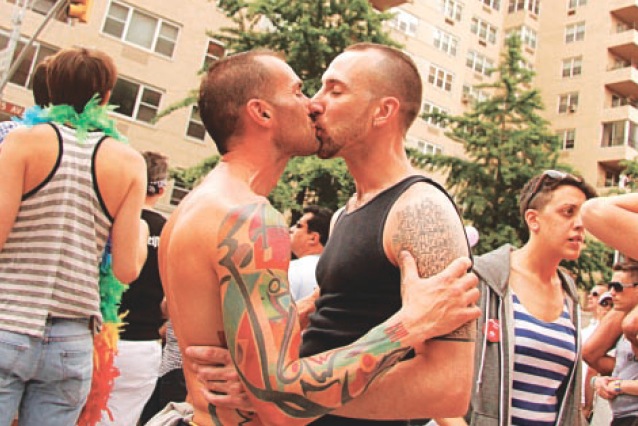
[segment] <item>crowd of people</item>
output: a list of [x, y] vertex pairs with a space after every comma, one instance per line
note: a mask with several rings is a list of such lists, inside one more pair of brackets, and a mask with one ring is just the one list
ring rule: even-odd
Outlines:
[[[260, 49], [231, 55], [213, 63], [202, 80], [197, 104], [204, 124], [222, 159], [167, 219], [153, 209], [168, 184], [168, 157], [158, 152], [140, 153], [123, 143], [105, 108], [117, 77], [114, 61], [102, 52], [83, 48], [65, 49], [37, 65], [34, 92], [37, 120], [0, 125], [0, 426], [75, 425], [87, 401], [92, 380], [93, 338], [103, 321], [98, 267], [105, 252], [111, 253], [113, 274], [128, 287], [118, 309], [124, 320], [114, 359], [118, 371], [99, 424], [125, 426], [277, 424], [288, 425], [396, 425], [419, 424], [492, 426], [610, 424], [614, 426], [638, 425], [638, 261], [633, 233], [638, 233], [638, 194], [601, 197], [581, 177], [550, 169], [532, 178], [521, 190], [519, 208], [530, 237], [521, 248], [507, 245], [473, 258], [458, 207], [442, 186], [412, 168], [404, 147], [405, 136], [421, 109], [422, 81], [413, 59], [396, 48], [359, 42], [337, 56], [323, 75], [321, 89], [311, 100], [302, 93], [302, 81], [278, 53]], [[307, 206], [292, 227], [267, 199], [291, 157], [315, 154], [322, 158], [344, 158], [357, 191], [337, 213], [318, 206]], [[586, 231], [625, 254], [614, 266], [612, 280], [594, 286], [587, 297], [590, 324], [582, 324], [579, 290], [559, 263], [580, 257]]]

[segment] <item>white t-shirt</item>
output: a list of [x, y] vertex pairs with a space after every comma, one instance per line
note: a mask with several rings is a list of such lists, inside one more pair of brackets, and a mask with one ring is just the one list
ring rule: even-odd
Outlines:
[[288, 274], [292, 298], [296, 301], [310, 295], [318, 285], [317, 282], [315, 272], [317, 264], [319, 260], [320, 255], [308, 255], [290, 262]]

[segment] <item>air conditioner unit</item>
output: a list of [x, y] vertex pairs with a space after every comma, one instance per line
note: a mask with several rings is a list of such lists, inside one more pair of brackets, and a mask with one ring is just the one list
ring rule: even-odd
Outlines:
[[568, 110], [571, 113], [575, 113], [577, 110], [577, 106], [575, 105], [569, 105]]
[[465, 104], [469, 103], [471, 99], [470, 95], [466, 93], [464, 93], [461, 98], [461, 102]]

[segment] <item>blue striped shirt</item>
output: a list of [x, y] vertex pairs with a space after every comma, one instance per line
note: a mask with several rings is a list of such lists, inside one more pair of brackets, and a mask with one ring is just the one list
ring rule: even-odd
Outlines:
[[568, 306], [566, 302], [559, 318], [551, 322], [544, 322], [531, 315], [520, 302], [516, 295], [513, 295], [515, 330], [515, 346], [511, 418], [513, 426], [554, 426], [560, 405], [558, 390], [567, 378], [576, 360], [576, 331], [569, 314]]

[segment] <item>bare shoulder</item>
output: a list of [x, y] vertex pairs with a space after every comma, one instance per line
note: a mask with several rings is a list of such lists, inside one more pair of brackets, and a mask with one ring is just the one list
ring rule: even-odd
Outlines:
[[120, 166], [130, 167], [137, 171], [137, 167], [141, 166], [144, 172], [146, 169], [146, 164], [144, 159], [140, 152], [139, 152], [126, 143], [108, 137], [104, 141], [101, 148], [98, 152], [98, 157], [103, 156], [107, 157], [107, 160], [119, 162]]
[[398, 253], [402, 250], [409, 250], [417, 260], [419, 271], [422, 276], [429, 276], [442, 270], [453, 260], [461, 256], [467, 256], [469, 252], [462, 221], [455, 205], [445, 193], [433, 185], [419, 182], [413, 185], [401, 195], [392, 208], [386, 222], [384, 233], [384, 247], [390, 260], [396, 263]]

